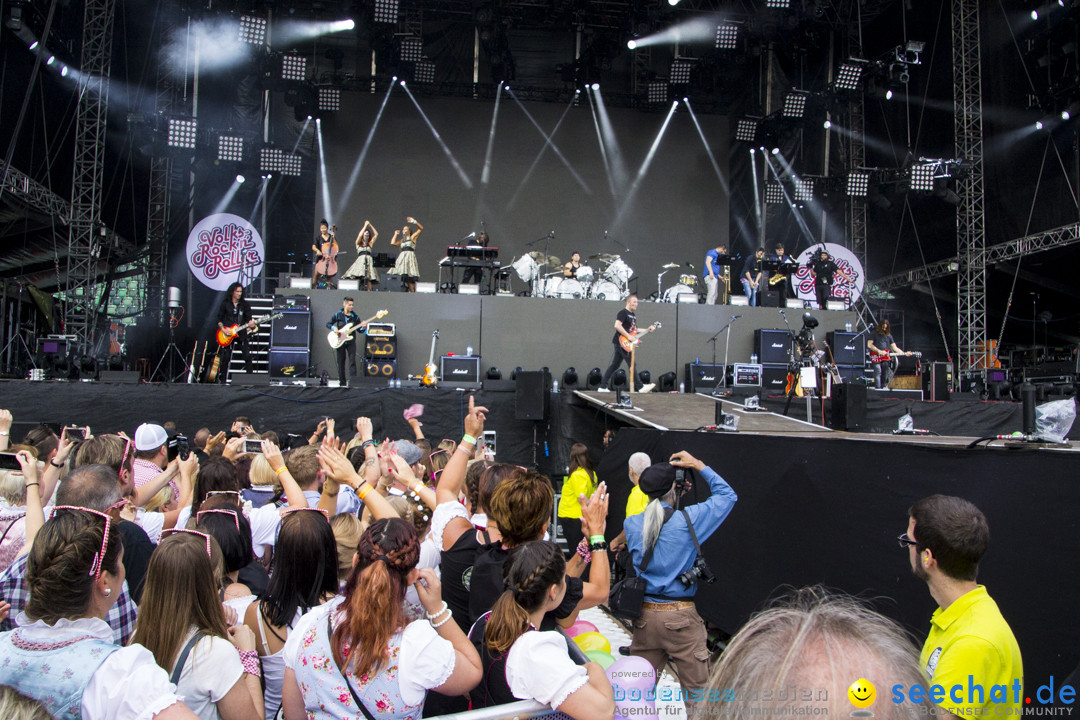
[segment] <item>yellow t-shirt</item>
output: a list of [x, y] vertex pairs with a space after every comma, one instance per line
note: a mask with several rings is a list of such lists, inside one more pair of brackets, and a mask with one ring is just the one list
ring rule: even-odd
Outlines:
[[577, 468], [564, 482], [558, 507], [558, 517], [565, 518], [582, 518], [582, 511], [578, 495], [590, 496], [595, 490], [597, 483], [595, 475], [590, 475], [584, 468]]
[[[963, 718], [978, 715], [977, 708], [985, 708], [985, 714], [1019, 717], [1023, 710], [1023, 672], [1021, 656], [1017, 641], [995, 602], [981, 585], [956, 600], [945, 611], [940, 608], [934, 612], [930, 631], [921, 653], [920, 663], [930, 679], [930, 698], [940, 707]], [[943, 687], [936, 698], [933, 693], [934, 685]]]
[[648, 496], [643, 493], [636, 484], [631, 491], [626, 504], [626, 518], [643, 512], [648, 504], [649, 500]]

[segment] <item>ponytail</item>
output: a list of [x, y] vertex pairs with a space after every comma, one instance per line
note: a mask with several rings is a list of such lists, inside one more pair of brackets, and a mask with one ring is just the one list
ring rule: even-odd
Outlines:
[[513, 590], [507, 588], [499, 597], [492, 609], [486, 627], [484, 639], [487, 647], [498, 654], [507, 651], [519, 637], [530, 629], [529, 612], [519, 603]]

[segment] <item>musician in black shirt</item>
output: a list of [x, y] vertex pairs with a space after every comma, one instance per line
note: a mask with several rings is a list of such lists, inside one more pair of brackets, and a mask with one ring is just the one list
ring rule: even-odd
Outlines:
[[911, 356], [912, 352], [904, 351], [898, 347], [891, 333], [890, 325], [887, 320], [883, 320], [875, 330], [875, 334], [866, 342], [874, 366], [875, 388], [880, 389], [887, 387], [892, 378], [894, 370], [891, 360], [891, 356], [900, 355]]
[[[462, 276], [462, 283], [472, 283], [481, 284], [483, 277], [483, 268], [478, 266], [466, 267]], [[489, 237], [485, 230], [477, 233], [474, 240], [467, 244], [475, 246], [487, 247], [489, 243]], [[484, 259], [479, 257], [471, 256], [470, 259], [477, 261]]]
[[827, 308], [827, 301], [831, 296], [835, 276], [840, 270], [827, 251], [823, 249], [807, 263], [814, 279], [816, 296], [819, 308], [823, 310]]
[[231, 343], [223, 348], [222, 365], [226, 372], [219, 372], [220, 382], [225, 382], [233, 353], [238, 350], [242, 353], [244, 364], [244, 371], [248, 373], [252, 372], [248, 342], [248, 330], [254, 330], [257, 326], [253, 320], [250, 307], [243, 297], [244, 289], [240, 283], [234, 282], [227, 289], [225, 299], [220, 306], [217, 320], [218, 328], [229, 334], [231, 329], [235, 327], [237, 332]]
[[755, 252], [753, 256], [747, 258], [743, 265], [741, 281], [749, 306], [755, 306], [760, 284], [762, 273], [762, 262], [764, 255], [764, 248], [759, 247]]
[[[350, 380], [357, 376], [356, 361], [357, 346], [355, 334], [351, 334], [343, 344], [336, 348], [336, 354], [340, 387], [348, 387]], [[346, 296], [343, 300], [343, 309], [334, 314], [326, 325], [328, 329], [339, 331], [347, 325], [353, 325], [353, 332], [361, 331], [366, 325], [353, 310], [354, 304], [354, 298]], [[348, 374], [346, 374], [346, 365], [348, 365]]]

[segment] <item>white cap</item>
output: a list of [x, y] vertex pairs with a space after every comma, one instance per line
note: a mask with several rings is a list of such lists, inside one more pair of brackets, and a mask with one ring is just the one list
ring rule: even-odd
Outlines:
[[168, 435], [164, 428], [160, 425], [148, 423], [144, 423], [137, 428], [134, 438], [136, 451], [143, 451], [155, 450], [168, 442]]

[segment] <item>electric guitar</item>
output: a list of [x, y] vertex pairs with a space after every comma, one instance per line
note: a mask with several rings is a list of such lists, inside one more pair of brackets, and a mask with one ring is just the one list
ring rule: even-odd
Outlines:
[[421, 379], [421, 383], [426, 386], [434, 386], [437, 382], [437, 367], [434, 363], [434, 357], [440, 330], [436, 329], [433, 333], [430, 353], [428, 362], [425, 366]]
[[619, 340], [620, 346], [624, 350], [628, 352], [632, 351], [641, 341], [641, 337], [662, 327], [661, 322], [655, 322], [645, 330], [637, 331], [634, 339], [632, 340], [624, 336], [620, 335]]
[[[897, 354], [886, 351], [879, 353], [871, 353], [870, 360], [873, 364], [878, 364], [892, 360], [894, 356], [898, 357], [903, 355], [906, 353]], [[911, 357], [919, 358], [923, 357], [921, 352], [910, 352]]]
[[332, 349], [337, 349], [353, 339], [353, 333], [372, 321], [385, 317], [388, 313], [387, 308], [379, 311], [373, 316], [358, 323], [350, 323], [338, 329], [330, 331], [327, 336], [327, 340]]
[[[242, 332], [247, 333], [254, 329], [246, 325], [242, 326], [237, 324], [230, 327], [219, 329], [216, 334], [216, 338], [219, 346], [226, 347], [231, 344], [236, 337]], [[265, 322], [284, 317], [284, 313], [271, 314], [253, 320], [256, 327]]]

